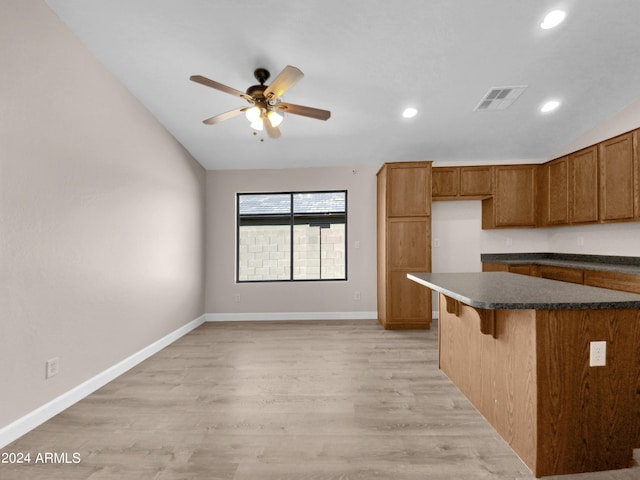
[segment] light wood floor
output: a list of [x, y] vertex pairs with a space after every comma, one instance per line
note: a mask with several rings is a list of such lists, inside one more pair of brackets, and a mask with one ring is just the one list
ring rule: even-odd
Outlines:
[[[1, 480], [75, 479], [162, 480], [176, 479], [283, 480], [357, 479], [366, 480], [533, 479], [533, 475], [465, 398], [437, 368], [437, 323], [428, 331], [384, 331], [375, 321], [331, 322], [207, 323], [1, 451], [6, 452], [32, 452], [31, 465], [0, 465]], [[558, 477], [567, 480], [639, 480], [640, 467], [625, 470]], [[37, 452], [79, 453], [79, 464], [56, 465], [32, 463]]]

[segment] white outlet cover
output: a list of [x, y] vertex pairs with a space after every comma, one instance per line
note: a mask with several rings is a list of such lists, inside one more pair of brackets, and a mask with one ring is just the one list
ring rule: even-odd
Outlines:
[[52, 377], [58, 374], [59, 370], [59, 359], [60, 358], [56, 357], [51, 359], [46, 362], [46, 377], [47, 379]]
[[591, 341], [590, 344], [590, 367], [601, 366], [606, 366], [606, 341]]

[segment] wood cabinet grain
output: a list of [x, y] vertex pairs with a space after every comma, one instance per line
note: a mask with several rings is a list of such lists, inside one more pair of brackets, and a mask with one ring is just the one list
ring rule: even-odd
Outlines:
[[432, 320], [431, 292], [406, 278], [407, 273], [419, 271], [431, 272], [431, 162], [399, 162], [383, 164], [377, 175], [377, 287], [378, 319], [385, 329], [429, 328]]
[[568, 161], [569, 173], [570, 204], [569, 207], [569, 223], [573, 224], [596, 223], [599, 217], [598, 212], [598, 160], [597, 147], [593, 146], [571, 154]]
[[532, 265], [511, 265], [503, 263], [493, 262], [482, 262], [482, 272], [508, 272], [512, 273], [528, 275], [532, 275], [531, 269]]
[[544, 278], [579, 284], [584, 284], [584, 272], [581, 270], [563, 267], [550, 266], [546, 265], [542, 265], [537, 268], [537, 276]]
[[616, 272], [590, 271], [584, 271], [584, 284], [597, 287], [606, 288], [640, 294], [640, 276]]
[[403, 166], [396, 165], [389, 168], [387, 180], [388, 184], [387, 213], [388, 217], [398, 216], [402, 217], [419, 216], [431, 216], [431, 175], [430, 168], [425, 166], [421, 167], [416, 165], [423, 162], [408, 162], [402, 164]]
[[544, 225], [560, 225], [569, 223], [569, 176], [568, 157], [563, 157], [548, 163], [544, 166], [545, 172], [544, 176], [545, 180], [546, 196], [546, 210], [544, 213]]
[[492, 194], [493, 190], [492, 185], [492, 166], [466, 166], [464, 167], [460, 167], [460, 196], [464, 198], [481, 198]]
[[630, 220], [634, 218], [636, 167], [633, 152], [633, 133], [628, 133], [600, 143], [598, 147], [598, 157], [600, 172], [600, 220], [604, 222]]
[[482, 229], [555, 226], [634, 221], [640, 221], [640, 128], [539, 165], [526, 164], [449, 167], [438, 167], [433, 169], [433, 200], [440, 201], [473, 199], [482, 201]]
[[447, 198], [454, 198], [459, 196], [460, 173], [460, 169], [456, 167], [438, 167], [432, 169], [432, 199]]
[[[632, 310], [495, 310], [495, 335], [483, 335], [480, 329], [481, 319], [477, 309], [461, 303], [452, 313], [446, 309], [447, 297], [440, 293], [439, 322], [439, 356], [440, 368], [464, 394], [529, 467], [537, 477], [563, 474], [626, 468], [633, 463], [633, 449], [638, 447], [639, 406], [637, 393], [640, 352], [636, 347], [640, 340], [640, 312]], [[607, 341], [607, 365], [603, 367], [589, 367], [589, 343], [594, 340]]]
[[436, 167], [432, 169], [432, 198], [434, 201], [445, 200], [480, 200], [492, 195], [492, 166], [465, 166], [463, 167]]
[[494, 167], [493, 183], [494, 187], [494, 193], [492, 198], [483, 201], [482, 228], [533, 227], [537, 226], [536, 203], [536, 179], [537, 165], [501, 165]]
[[636, 162], [634, 158], [633, 131], [600, 143], [598, 147], [600, 180], [599, 203], [600, 221], [605, 222], [630, 220], [634, 219], [637, 190], [636, 185]]

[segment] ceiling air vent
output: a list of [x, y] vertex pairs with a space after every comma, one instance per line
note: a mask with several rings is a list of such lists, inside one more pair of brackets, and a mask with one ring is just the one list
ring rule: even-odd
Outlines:
[[509, 107], [524, 91], [528, 87], [525, 85], [518, 86], [491, 87], [487, 93], [475, 108], [474, 111], [503, 110]]

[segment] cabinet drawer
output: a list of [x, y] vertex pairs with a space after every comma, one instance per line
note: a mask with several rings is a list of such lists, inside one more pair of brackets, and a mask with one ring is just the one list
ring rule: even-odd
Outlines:
[[584, 278], [583, 271], [574, 269], [560, 267], [546, 266], [540, 266], [538, 270], [540, 277], [555, 280], [573, 283], [582, 284], [584, 283]]
[[509, 270], [509, 265], [507, 264], [501, 263], [487, 262], [483, 262], [482, 265], [482, 271], [485, 272], [508, 272]]
[[640, 276], [635, 275], [611, 272], [585, 271], [584, 280], [585, 285], [593, 286], [623, 291], [640, 294]]
[[530, 265], [510, 265], [508, 271], [512, 273], [520, 274], [525, 275], [531, 275], [530, 269]]

